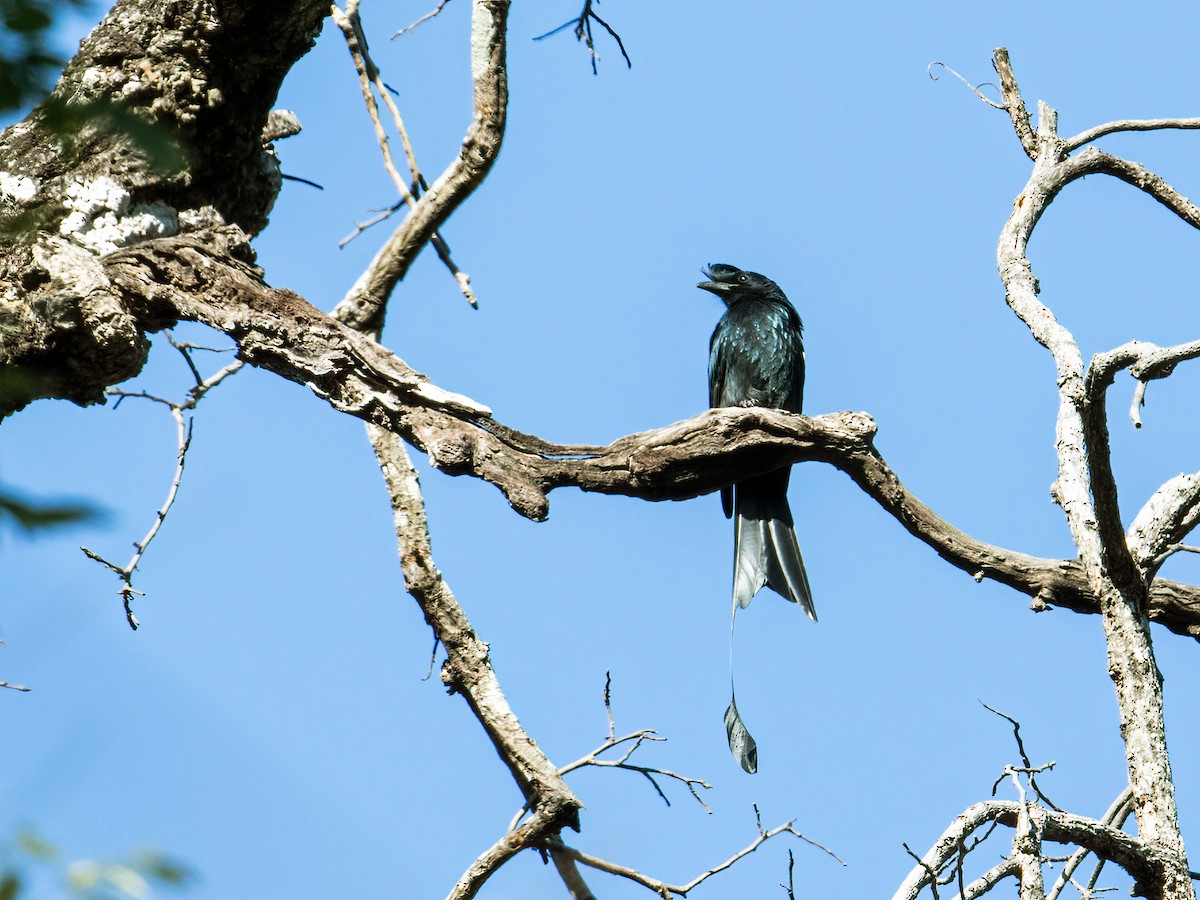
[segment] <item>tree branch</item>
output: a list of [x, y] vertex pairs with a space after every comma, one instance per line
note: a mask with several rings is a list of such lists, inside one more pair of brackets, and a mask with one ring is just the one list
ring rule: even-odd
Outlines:
[[1030, 117], [1023, 100], [1009, 58], [1007, 48], [997, 48], [994, 53], [993, 63], [1001, 81], [1001, 94], [1005, 109], [1009, 114], [1018, 138], [1024, 150], [1031, 159], [1035, 159], [1037, 155], [1037, 141], [1030, 122]]
[[[1064, 812], [1056, 812], [1031, 804], [1029, 808], [1029, 817], [1034, 818], [1044, 840], [1065, 844], [1073, 844], [1120, 866], [1140, 882], [1152, 884], [1160, 881], [1169, 864], [1177, 863], [1158, 848], [1103, 822]], [[929, 873], [941, 872], [955, 856], [968, 837], [983, 825], [993, 822], [1017, 829], [1021, 818], [1022, 803], [1015, 801], [992, 800], [972, 805], [958, 817], [912, 870], [893, 896], [893, 900], [915, 900], [933, 876]]]
[[1103, 136], [1117, 132], [1144, 131], [1171, 129], [1200, 129], [1200, 118], [1160, 118], [1147, 120], [1118, 120], [1092, 127], [1067, 140], [1066, 145], [1068, 151], [1073, 151]]
[[474, 117], [464, 138], [460, 154], [420, 199], [335, 310], [334, 315], [343, 322], [361, 330], [377, 331], [381, 328], [385, 306], [393, 291], [419, 253], [446, 220], [486, 177], [499, 152], [506, 124], [507, 86], [506, 61], [506, 29], [510, 0], [473, 0], [471, 53], [474, 88]]
[[368, 431], [386, 481], [394, 515], [400, 559], [407, 590], [419, 604], [427, 622], [448, 654], [441, 677], [450, 690], [463, 696], [516, 781], [532, 814], [528, 820], [509, 831], [472, 864], [449, 896], [453, 900], [471, 899], [494, 872], [518, 851], [541, 843], [564, 827], [579, 828], [578, 813], [582, 805], [563, 780], [559, 772], [528, 735], [509, 706], [490, 663], [487, 644], [479, 639], [446, 581], [434, 564], [423, 499], [416, 473], [398, 436], [373, 426]]
[[[1147, 846], [1171, 859], [1152, 886], [1150, 896], [1183, 900], [1195, 897], [1180, 829], [1165, 733], [1161, 677], [1155, 661], [1148, 620], [1148, 583], [1135, 563], [1123, 531], [1111, 458], [1104, 396], [1115, 371], [1124, 363], [1121, 354], [1101, 356], [1085, 375], [1078, 343], [1038, 298], [1039, 289], [1026, 254], [1027, 243], [1042, 213], [1067, 183], [1097, 171], [1118, 177], [1150, 194], [1194, 227], [1200, 224], [1200, 212], [1168, 184], [1138, 164], [1112, 157], [1093, 147], [1071, 158], [1068, 143], [1057, 135], [1057, 111], [1040, 101], [1033, 170], [1001, 235], [996, 256], [1008, 304], [1055, 360], [1059, 398], [1055, 442], [1059, 472], [1052, 492], [1064, 511], [1094, 598], [1099, 602], [1105, 631], [1109, 672], [1116, 690], [1130, 783], [1134, 791], [1139, 833]], [[1041, 898], [1041, 877], [1023, 865], [1022, 896]], [[1006, 55], [997, 52], [997, 65], [1016, 86]], [[1013, 123], [1028, 153], [1027, 134], [1016, 115]]]
[[[1126, 820], [1133, 811], [1131, 788], [1126, 787], [1116, 799], [1100, 820], [1102, 824], [1121, 830]], [[1047, 896], [1047, 900], [1057, 900], [1079, 866], [1090, 853], [1088, 849], [1080, 849], [1073, 854], [1067, 862]]]
[[1119, 179], [1145, 192], [1193, 228], [1200, 228], [1200, 210], [1169, 183], [1139, 163], [1111, 155], [1093, 147], [1065, 161], [1060, 169], [1063, 185], [1090, 174], [1106, 174]]
[[555, 840], [548, 842], [548, 846], [552, 851], [594, 869], [633, 881], [669, 900], [674, 895], [685, 896], [709, 878], [726, 870], [751, 853], [764, 843], [781, 834], [788, 833], [823, 851], [843, 865], [846, 865], [836, 854], [797, 831], [791, 821], [766, 831], [758, 824], [759, 834], [752, 842], [722, 863], [707, 870], [684, 884], [671, 884], [646, 875], [636, 869], [589, 855]]
[[[331, 9], [331, 16], [343, 34], [358, 74], [365, 107], [372, 122], [386, 169], [402, 199], [367, 223], [358, 226], [351, 236], [338, 244], [340, 248], [371, 225], [384, 220], [405, 204], [411, 208], [417, 204], [417, 193], [427, 186], [417, 164], [412, 146], [402, 119], [377, 66], [370, 56], [358, 9], [359, 0], [348, 0], [345, 12], [335, 5]], [[387, 106], [404, 149], [411, 178], [410, 183], [406, 183], [396, 167], [375, 98], [374, 91], [378, 91], [381, 98]], [[430, 237], [430, 242], [439, 257], [455, 279], [468, 302], [475, 308], [478, 304], [470, 285], [470, 277], [458, 268], [452, 257], [449, 246], [436, 229]], [[428, 16], [437, 14], [440, 7]]]
[[[449, 474], [475, 476], [498, 486], [518, 513], [539, 521], [548, 515], [548, 492], [563, 486], [653, 500], [685, 500], [782, 465], [806, 461], [823, 461], [844, 471], [906, 529], [948, 561], [977, 578], [990, 577], [1035, 599], [1035, 607], [1059, 606], [1083, 613], [1099, 611], [1080, 562], [1034, 557], [981, 542], [946, 522], [912, 494], [874, 448], [875, 422], [866, 414], [844, 413], [807, 417], [763, 409], [716, 409], [660, 429], [626, 436], [608, 445], [560, 445], [511, 429], [490, 418], [481, 403], [438, 388], [383, 348], [312, 307], [295, 294], [266, 287], [256, 269], [231, 259], [219, 246], [189, 238], [161, 239], [109, 256], [103, 272], [148, 328], [163, 327], [177, 318], [200, 321], [233, 337], [244, 360], [306, 386], [335, 408], [389, 430], [430, 455], [431, 463]], [[1151, 616], [1175, 632], [1200, 637], [1200, 589], [1159, 580], [1152, 589]]]

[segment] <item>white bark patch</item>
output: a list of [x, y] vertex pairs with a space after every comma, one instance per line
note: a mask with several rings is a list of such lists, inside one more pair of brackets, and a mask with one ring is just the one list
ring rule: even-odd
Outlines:
[[68, 185], [66, 191], [66, 206], [70, 211], [59, 227], [62, 235], [100, 255], [152, 238], [173, 236], [179, 232], [179, 219], [175, 210], [161, 202], [144, 203], [131, 206], [129, 191], [106, 175], [94, 180], [80, 181]]
[[495, 36], [495, 25], [492, 14], [485, 4], [477, 1], [473, 4], [472, 17], [471, 48], [471, 70], [473, 80], [479, 80], [488, 71], [490, 55]]
[[19, 202], [28, 202], [36, 196], [38, 189], [37, 183], [31, 178], [6, 172], [0, 172], [0, 194], [6, 197]]

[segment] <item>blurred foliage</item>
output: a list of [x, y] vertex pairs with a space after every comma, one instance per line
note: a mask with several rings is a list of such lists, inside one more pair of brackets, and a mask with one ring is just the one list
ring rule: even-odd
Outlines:
[[0, 900], [18, 900], [29, 895], [35, 881], [44, 887], [47, 880], [56, 882], [67, 896], [95, 900], [150, 900], [156, 888], [187, 889], [195, 880], [194, 873], [185, 866], [154, 851], [140, 851], [125, 861], [100, 861], [85, 859], [65, 862], [57, 847], [30, 831], [19, 832], [15, 840], [0, 846]]
[[51, 502], [37, 502], [19, 498], [0, 486], [0, 526], [11, 526], [24, 532], [29, 533], [57, 526], [73, 524], [94, 520], [100, 516], [100, 511], [96, 507], [83, 503]]
[[39, 100], [49, 92], [58, 73], [65, 61], [52, 52], [48, 39], [58, 16], [67, 8], [84, 8], [88, 0], [0, 0], [0, 18], [4, 22], [0, 34], [0, 112], [18, 108]]

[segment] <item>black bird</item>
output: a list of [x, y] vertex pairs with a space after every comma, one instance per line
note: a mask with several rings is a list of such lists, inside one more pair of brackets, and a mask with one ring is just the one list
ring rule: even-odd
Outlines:
[[[703, 273], [710, 279], [696, 286], [719, 296], [727, 306], [710, 339], [709, 391], [711, 407], [766, 407], [801, 413], [805, 369], [801, 320], [782, 290], [767, 277], [724, 264], [711, 264]], [[817, 619], [787, 497], [790, 465], [722, 489], [721, 496], [726, 517], [735, 516], [735, 566], [733, 596], [735, 605], [745, 608], [764, 585], [800, 606], [811, 619]]]

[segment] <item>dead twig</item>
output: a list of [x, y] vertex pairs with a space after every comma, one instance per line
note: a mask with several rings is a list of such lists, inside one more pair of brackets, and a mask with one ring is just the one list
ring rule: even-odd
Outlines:
[[1006, 108], [1002, 103], [998, 103], [981, 92], [980, 88], [984, 86], [997, 87], [989, 81], [975, 86], [956, 70], [942, 62], [936, 61], [928, 65], [927, 72], [931, 80], [938, 81], [938, 76], [934, 74], [934, 67], [940, 67], [951, 73], [980, 99], [994, 108], [1002, 110]]
[[[348, 0], [344, 11], [335, 5], [331, 6], [331, 16], [343, 34], [359, 77], [363, 100], [375, 131], [385, 167], [402, 199], [366, 222], [355, 226], [355, 230], [338, 244], [343, 247], [368, 228], [385, 220], [404, 205], [414, 209], [422, 190], [428, 187], [419, 169], [406, 127], [377, 66], [371, 58], [358, 9], [360, 0]], [[448, 268], [465, 297], [474, 309], [478, 307], [478, 301], [471, 288], [469, 276], [458, 268], [451, 255], [450, 247], [435, 229], [429, 240], [444, 265]], [[376, 91], [387, 107], [405, 152], [410, 177], [407, 183], [395, 165], [388, 137], [379, 112]], [[426, 18], [436, 15], [448, 0], [443, 0], [442, 4]]]
[[[640, 774], [651, 784], [657, 794], [668, 807], [672, 805], [658, 779], [671, 779], [685, 785], [695, 800], [711, 815], [712, 811], [701, 796], [699, 790], [711, 790], [713, 786], [703, 780], [658, 767], [637, 765], [629, 760], [645, 742], [666, 742], [667, 738], [659, 736], [653, 729], [642, 729], [617, 738], [611, 703], [611, 672], [607, 672], [603, 695], [608, 725], [608, 737], [594, 750], [582, 757], [560, 768], [558, 772], [561, 777], [584, 767], [615, 768]], [[510, 821], [509, 830], [514, 829], [528, 810], [528, 803]], [[614, 759], [603, 759], [602, 755], [619, 747], [625, 747], [624, 752]]]
[[[1035, 775], [1039, 773], [1053, 768], [1054, 762], [1035, 769], [1025, 749], [1020, 733], [1020, 725], [1017, 720], [979, 700], [980, 704], [987, 710], [1009, 722], [1013, 727], [1013, 735], [1024, 766], [1023, 768], [1008, 767], [1005, 774], [1010, 770], [1026, 774], [1031, 788], [1039, 799], [1055, 811], [1063, 811], [1051, 801], [1037, 785]], [[995, 785], [991, 795], [995, 797]]]
[[532, 39], [539, 41], [559, 33], [572, 26], [577, 41], [583, 41], [589, 52], [593, 74], [598, 76], [598, 65], [599, 55], [596, 49], [592, 29], [592, 21], [602, 26], [615, 41], [628, 68], [632, 67], [631, 59], [618, 33], [606, 22], [595, 13], [594, 6], [600, 0], [586, 0], [580, 15], [545, 33]]
[[127, 622], [134, 631], [140, 626], [132, 608], [134, 597], [144, 595], [133, 587], [133, 577], [147, 549], [159, 532], [178, 495], [193, 434], [193, 417], [184, 415], [194, 409], [207, 393], [243, 367], [244, 361], [236, 360], [204, 380], [191, 356], [191, 351], [213, 349], [177, 342], [168, 334], [167, 340], [180, 352], [196, 383], [182, 402], [176, 402], [141, 391], [137, 392], [111, 389], [105, 393], [118, 398], [114, 410], [127, 398], [144, 399], [167, 406], [176, 425], [177, 437], [177, 456], [176, 467], [166, 499], [156, 513], [154, 521], [145, 535], [133, 543], [134, 553], [125, 566], [119, 566], [97, 553], [85, 547], [80, 548], [85, 555], [109, 569], [121, 579], [120, 593]]
[[758, 834], [756, 838], [724, 862], [707, 870], [684, 884], [671, 884], [649, 876], [635, 869], [590, 855], [566, 845], [559, 839], [547, 842], [547, 848], [570, 858], [586, 866], [635, 882], [669, 900], [673, 896], [684, 896], [708, 879], [728, 869], [766, 842], [782, 834], [789, 834], [823, 851], [845, 867], [845, 862], [829, 849], [805, 836], [794, 828], [792, 821], [768, 830], [762, 829], [761, 818], [756, 805], [755, 811]]
[[393, 40], [413, 30], [425, 22], [430, 20], [438, 15], [450, 0], [441, 0], [435, 8], [412, 23], [402, 28], [393, 34], [390, 38]]

